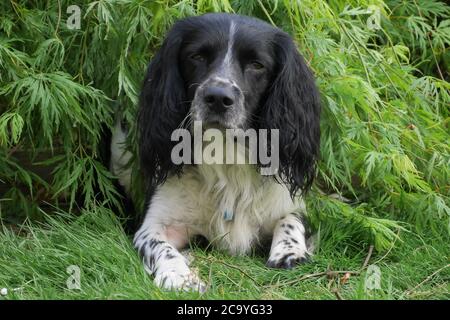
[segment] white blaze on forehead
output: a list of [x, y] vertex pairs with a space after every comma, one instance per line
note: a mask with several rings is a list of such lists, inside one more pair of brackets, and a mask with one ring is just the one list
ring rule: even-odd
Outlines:
[[230, 24], [228, 43], [227, 50], [223, 63], [224, 68], [228, 69], [231, 65], [232, 55], [232, 49], [234, 42], [234, 37], [236, 29], [236, 26], [234, 22], [232, 20]]
[[236, 84], [232, 76], [232, 65], [233, 61], [232, 56], [233, 55], [232, 51], [234, 43], [234, 38], [236, 31], [236, 24], [232, 21], [229, 28], [229, 34], [226, 53], [218, 71], [209, 78], [204, 81], [201, 86], [202, 86], [212, 80], [225, 84], [227, 83], [229, 84], [236, 85]]
[[[215, 76], [213, 79], [214, 81], [225, 84], [235, 84], [235, 82], [228, 78], [224, 78], [219, 76]], [[228, 71], [226, 68], [225, 71]]]

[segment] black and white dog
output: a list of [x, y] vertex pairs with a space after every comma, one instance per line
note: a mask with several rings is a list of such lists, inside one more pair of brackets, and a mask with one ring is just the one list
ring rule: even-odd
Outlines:
[[[301, 196], [310, 188], [315, 174], [315, 163], [318, 157], [320, 132], [319, 123], [320, 108], [318, 91], [313, 77], [290, 36], [284, 32], [258, 19], [229, 14], [208, 14], [178, 21], [169, 32], [161, 48], [150, 62], [141, 95], [138, 121], [140, 166], [149, 185], [145, 219], [134, 238], [134, 244], [142, 256], [146, 270], [155, 277], [155, 283], [162, 288], [197, 290], [203, 291], [205, 286], [190, 268], [187, 259], [178, 251], [187, 245], [193, 236], [201, 235], [218, 247], [234, 254], [245, 254], [256, 244], [265, 239], [273, 239], [267, 266], [279, 268], [291, 268], [307, 259], [310, 253], [307, 243], [307, 229], [304, 221], [305, 207]], [[184, 127], [191, 131], [193, 121], [201, 121], [207, 128], [228, 129], [279, 129], [279, 167], [276, 176], [264, 176], [259, 173], [260, 164], [175, 164], [170, 156], [175, 143], [171, 138], [174, 130]], [[120, 154], [117, 147], [123, 138], [119, 129], [113, 138], [113, 162], [119, 163], [129, 159], [129, 155]], [[118, 176], [125, 187], [129, 182], [129, 171]]]

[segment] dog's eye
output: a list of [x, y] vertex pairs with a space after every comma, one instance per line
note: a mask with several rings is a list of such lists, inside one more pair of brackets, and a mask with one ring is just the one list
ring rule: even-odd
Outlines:
[[264, 68], [264, 65], [257, 61], [253, 61], [248, 64], [249, 69], [250, 68], [256, 70], [260, 70]]
[[205, 57], [203, 55], [199, 54], [194, 54], [189, 57], [193, 60], [200, 61], [205, 61]]

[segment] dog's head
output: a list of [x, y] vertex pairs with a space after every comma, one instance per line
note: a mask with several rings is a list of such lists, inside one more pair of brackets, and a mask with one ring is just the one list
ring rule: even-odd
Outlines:
[[139, 123], [139, 137], [141, 165], [149, 180], [154, 184], [162, 182], [171, 171], [181, 169], [172, 163], [170, 155], [174, 144], [170, 137], [174, 130], [194, 120], [199, 120], [211, 127], [230, 128], [279, 129], [280, 161], [279, 175], [289, 185], [292, 195], [299, 189], [306, 191], [312, 182], [315, 171], [315, 164], [319, 150], [319, 115], [320, 111], [319, 96], [311, 73], [288, 34], [258, 19], [228, 14], [208, 14], [178, 21], [169, 32], [162, 46], [149, 65], [140, 100]]

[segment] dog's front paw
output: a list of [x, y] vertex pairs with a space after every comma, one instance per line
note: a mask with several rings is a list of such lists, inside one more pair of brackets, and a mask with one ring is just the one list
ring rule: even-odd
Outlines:
[[293, 251], [279, 250], [274, 250], [271, 254], [266, 264], [267, 267], [274, 268], [291, 269], [295, 267], [296, 265], [308, 262], [310, 259], [310, 255], [308, 252], [300, 250]]
[[158, 273], [155, 277], [154, 281], [156, 285], [160, 287], [168, 290], [187, 291], [191, 291], [198, 292], [202, 293], [206, 291], [206, 286], [200, 279], [197, 274], [192, 271], [184, 272], [180, 272], [174, 269], [165, 271]]

